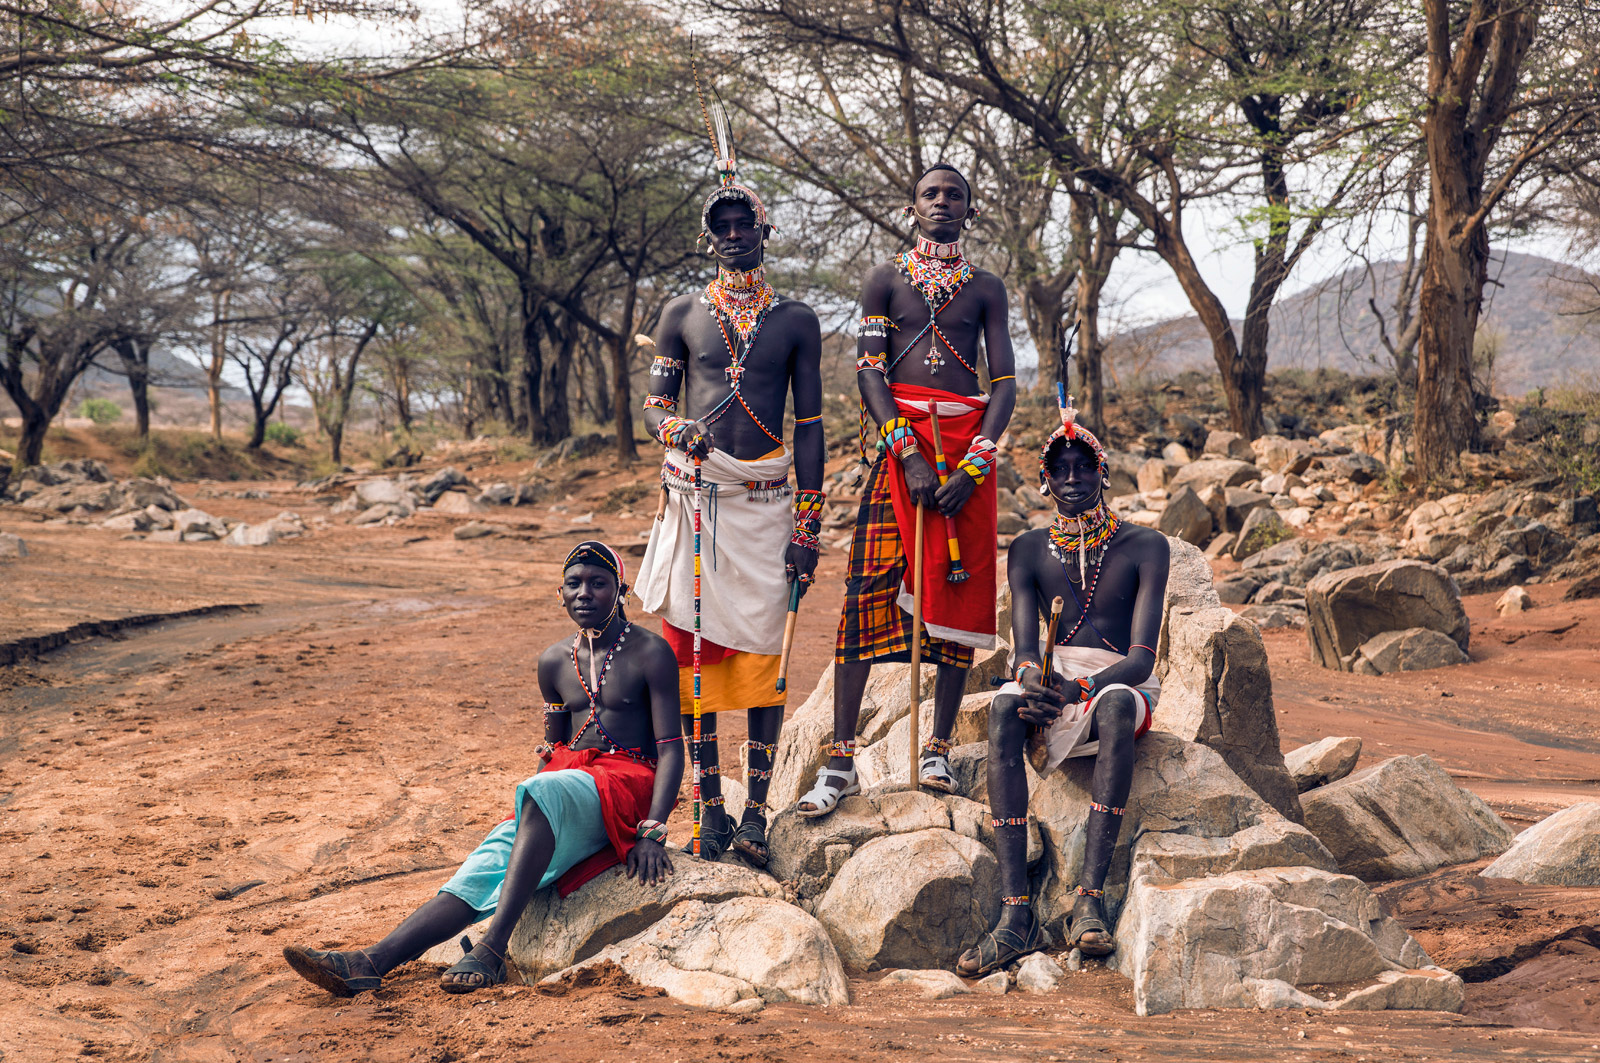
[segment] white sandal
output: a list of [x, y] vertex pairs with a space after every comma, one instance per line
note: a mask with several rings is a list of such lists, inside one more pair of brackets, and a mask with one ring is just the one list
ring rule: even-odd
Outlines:
[[956, 794], [957, 786], [945, 755], [925, 752], [919, 763], [919, 786], [947, 794]]
[[[843, 797], [859, 794], [862, 790], [854, 766], [846, 771], [823, 766], [818, 772], [816, 785], [797, 802], [796, 812], [803, 818], [818, 818], [831, 813]], [[827, 784], [830, 779], [842, 782], [842, 787], [836, 788]], [[809, 811], [798, 807], [799, 804], [811, 804], [817, 807]]]

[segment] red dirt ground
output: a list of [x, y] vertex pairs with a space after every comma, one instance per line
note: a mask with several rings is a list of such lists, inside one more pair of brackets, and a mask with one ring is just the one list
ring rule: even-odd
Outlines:
[[[852, 982], [853, 1004], [828, 1011], [784, 1004], [747, 1018], [697, 1011], [639, 989], [602, 984], [554, 997], [520, 986], [449, 998], [435, 988], [436, 969], [414, 963], [373, 996], [336, 1001], [295, 977], [279, 958], [283, 944], [352, 945], [371, 942], [429, 894], [504, 810], [510, 783], [526, 774], [528, 737], [540, 727], [530, 662], [569, 627], [551, 599], [558, 560], [580, 536], [636, 543], [649, 514], [570, 525], [603, 492], [597, 478], [560, 513], [545, 505], [495, 516], [519, 537], [455, 542], [442, 516], [376, 530], [337, 525], [264, 550], [120, 541], [110, 533], [0, 512], [0, 529], [24, 535], [32, 556], [0, 567], [0, 641], [57, 630], [73, 622], [224, 603], [255, 607], [91, 640], [0, 671], [0, 1051], [2, 1058], [144, 1060], [458, 1060], [533, 1056], [556, 1061], [659, 1060], [1600, 1060], [1600, 890], [1551, 890], [1479, 878], [1471, 866], [1381, 888], [1381, 896], [1438, 960], [1470, 974], [1468, 1014], [1199, 1011], [1143, 1020], [1132, 1014], [1129, 984], [1099, 967], [1072, 975], [1056, 994], [921, 1001], [870, 976]], [[1330, 674], [1310, 665], [1301, 632], [1268, 633], [1285, 748], [1331, 734], [1361, 734], [1366, 764], [1396, 753], [1428, 752], [1517, 826], [1600, 792], [1600, 602], [1557, 604], [1559, 587], [1533, 586], [1540, 608], [1511, 624], [1493, 619], [1491, 599], [1472, 599], [1474, 663], [1447, 671], [1378, 678]], [[829, 658], [841, 595], [842, 556], [831, 552], [803, 610], [790, 705], [798, 705]], [[179, 491], [213, 513], [255, 520], [292, 507], [309, 518], [321, 510], [285, 484], [180, 485]], [[204, 497], [250, 487], [273, 491], [266, 502]]]

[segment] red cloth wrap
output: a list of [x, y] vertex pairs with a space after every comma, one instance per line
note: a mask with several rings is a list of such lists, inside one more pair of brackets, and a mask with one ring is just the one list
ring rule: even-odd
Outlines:
[[[677, 628], [663, 619], [662, 624], [662, 635], [674, 652], [677, 663], [680, 668], [693, 668], [693, 632]], [[720, 663], [725, 659], [740, 652], [717, 644], [702, 636], [701, 658], [703, 666], [707, 667]]]
[[[933, 507], [924, 514], [923, 624], [990, 637], [996, 633], [996, 597], [997, 485], [994, 471], [976, 489], [953, 520], [947, 520]], [[937, 470], [930, 415], [926, 409], [910, 409], [901, 401], [958, 403], [968, 408], [966, 413], [939, 416], [947, 476], [953, 474], [974, 437], [979, 435], [986, 406], [983, 397], [963, 396], [919, 385], [890, 383], [890, 391], [897, 401], [897, 413], [909, 420], [923, 457]], [[908, 570], [912, 559], [916, 509], [909, 495], [901, 462], [887, 455], [889, 485], [897, 524], [906, 553], [908, 567], [904, 592], [911, 595], [913, 574]], [[949, 555], [947, 537], [953, 533], [960, 546], [963, 566], [971, 578], [961, 583], [949, 583]]]
[[648, 817], [654, 789], [655, 769], [622, 754], [606, 753], [596, 749], [572, 750], [563, 744], [556, 744], [550, 760], [539, 770], [544, 771], [575, 769], [589, 773], [595, 782], [601, 805], [603, 821], [610, 844], [576, 864], [556, 881], [559, 895], [564, 898], [604, 871], [623, 862], [635, 843], [638, 822]]

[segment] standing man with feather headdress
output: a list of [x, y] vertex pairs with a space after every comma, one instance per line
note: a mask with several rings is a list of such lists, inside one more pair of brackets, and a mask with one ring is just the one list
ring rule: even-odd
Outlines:
[[[666, 305], [657, 334], [644, 421], [666, 448], [662, 477], [664, 502], [639, 573], [638, 588], [644, 608], [663, 617], [663, 633], [677, 654], [685, 709], [692, 703], [694, 624], [699, 620], [703, 711], [748, 710], [748, 797], [737, 827], [723, 805], [714, 714], [705, 717], [697, 755], [705, 810], [700, 825], [701, 855], [713, 860], [730, 846], [761, 867], [767, 863], [765, 803], [785, 704], [779, 666], [793, 585], [803, 594], [814, 578], [823, 505], [824, 439], [821, 421], [820, 324], [807, 304], [778, 296], [765, 276], [765, 251], [773, 230], [761, 199], [741, 181], [727, 116], [719, 104], [705, 111], [721, 182], [704, 203], [701, 233], [717, 263], [717, 275], [702, 292], [683, 295]], [[705, 485], [703, 511], [696, 513], [693, 490], [697, 463]], [[782, 438], [789, 396], [794, 402], [793, 447]], [[698, 617], [696, 613], [695, 535], [702, 547]]]

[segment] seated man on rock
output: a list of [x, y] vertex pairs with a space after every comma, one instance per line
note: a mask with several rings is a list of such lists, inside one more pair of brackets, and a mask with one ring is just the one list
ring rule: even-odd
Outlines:
[[[1134, 742], [1150, 728], [1160, 685], [1153, 675], [1170, 558], [1167, 539], [1154, 530], [1120, 522], [1103, 501], [1109, 468], [1099, 440], [1077, 423], [1069, 399], [1063, 398], [1063, 426], [1048, 439], [1041, 452], [1040, 489], [1057, 503], [1053, 525], [1017, 536], [1007, 552], [1014, 645], [1013, 681], [1002, 687], [991, 707], [987, 770], [1002, 894], [1002, 912], [994, 929], [958, 960], [958, 973], [967, 976], [986, 974], [1044, 946], [1046, 939], [1030, 904], [1026, 862], [1028, 793], [1023, 756], [1030, 741], [1047, 774], [1069, 757], [1095, 756], [1084, 857], [1071, 924], [1070, 943], [1087, 955], [1103, 957], [1116, 949], [1102, 904], [1103, 886], [1117, 841], [1134, 767]], [[1039, 654], [1041, 617], [1048, 618], [1050, 658]]]
[[299, 946], [285, 947], [284, 958], [304, 978], [342, 998], [379, 987], [382, 976], [492, 914], [486, 934], [467, 956], [440, 977], [445, 992], [463, 993], [505, 981], [505, 952], [514, 927], [535, 891], [555, 883], [565, 896], [606, 869], [625, 861], [628, 874], [653, 885], [672, 872], [663, 824], [676, 800], [683, 769], [676, 659], [663, 638], [632, 624], [625, 615], [626, 575], [620, 555], [602, 543], [591, 541], [575, 546], [564, 563], [560, 598], [579, 631], [573, 639], [552, 644], [538, 659], [538, 682], [543, 695], [545, 742], [534, 749], [544, 763], [538, 773], [516, 786], [512, 815], [496, 826], [440, 891], [376, 944], [356, 951], [322, 951]]

